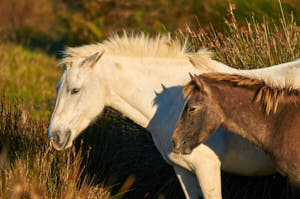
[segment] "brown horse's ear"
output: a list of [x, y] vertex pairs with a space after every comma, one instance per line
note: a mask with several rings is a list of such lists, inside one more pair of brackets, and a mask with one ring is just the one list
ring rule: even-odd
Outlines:
[[185, 99], [186, 98], [196, 89], [201, 90], [199, 91], [204, 91], [204, 84], [202, 80], [201, 80], [199, 76], [194, 75], [194, 76], [190, 73], [189, 73], [191, 80], [183, 89], [183, 94]]
[[185, 86], [184, 87], [182, 91], [183, 95], [185, 99], [189, 97], [188, 96], [192, 93], [195, 88], [194, 82], [193, 84], [192, 81]]
[[200, 76], [196, 76], [196, 75], [192, 77], [192, 80], [200, 91], [204, 91], [205, 89], [204, 90], [205, 86], [204, 88], [204, 83], [201, 79]]

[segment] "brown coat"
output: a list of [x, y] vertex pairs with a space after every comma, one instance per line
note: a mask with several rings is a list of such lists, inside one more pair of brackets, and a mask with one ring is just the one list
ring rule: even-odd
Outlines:
[[187, 99], [187, 103], [179, 120], [172, 138], [173, 146], [173, 151], [179, 153], [190, 153], [197, 146], [206, 140], [207, 137], [220, 127], [224, 128], [245, 138], [269, 154], [274, 161], [280, 173], [287, 175], [294, 188], [294, 198], [300, 198], [300, 91], [289, 88], [274, 88], [261, 80], [252, 79], [243, 76], [214, 73], [210, 73], [194, 77], [192, 77], [192, 81], [184, 87], [184, 94]]

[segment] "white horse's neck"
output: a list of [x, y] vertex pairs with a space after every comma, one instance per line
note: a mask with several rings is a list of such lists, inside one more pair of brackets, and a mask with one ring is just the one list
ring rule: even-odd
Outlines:
[[105, 79], [109, 92], [107, 99], [106, 105], [113, 107], [143, 127], [147, 127], [149, 123], [156, 111], [157, 107], [154, 103], [157, 93], [162, 93], [163, 86], [168, 87], [183, 85], [189, 81], [189, 72], [193, 73], [199, 73], [199, 71], [190, 63], [188, 59], [178, 59], [156, 58], [135, 58], [115, 57], [112, 59], [115, 64], [101, 64], [99, 73], [103, 73], [103, 67], [109, 67], [104, 71], [108, 74], [105, 75], [106, 81]]

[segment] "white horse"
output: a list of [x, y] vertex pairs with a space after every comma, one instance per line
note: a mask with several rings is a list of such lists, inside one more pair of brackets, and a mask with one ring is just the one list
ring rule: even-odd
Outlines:
[[183, 155], [172, 153], [171, 144], [171, 136], [184, 104], [184, 100], [181, 92], [182, 86], [189, 81], [189, 73], [198, 74], [208, 72], [218, 72], [241, 73], [266, 79], [276, 77], [284, 82], [287, 76], [296, 77], [296, 72], [300, 74], [298, 68], [300, 61], [287, 63], [269, 68], [246, 71], [239, 71], [211, 59], [211, 53], [205, 50], [201, 50], [196, 53], [187, 53], [187, 47], [169, 38], [159, 36], [152, 39], [143, 35], [130, 37], [125, 35], [121, 37], [115, 36], [102, 43], [74, 48], [68, 48], [65, 52], [66, 57], [61, 62], [67, 66], [57, 85], [57, 98], [55, 108], [52, 115], [48, 133], [49, 138], [53, 146], [59, 151], [70, 147], [73, 141], [102, 111], [105, 106], [111, 106], [151, 132], [155, 144], [165, 161], [173, 166], [185, 194], [186, 198], [198, 198], [202, 192], [204, 198], [216, 199], [221, 198], [221, 187], [220, 166], [224, 171], [244, 175], [266, 175], [276, 171], [269, 157], [241, 138], [230, 133], [222, 133], [223, 129], [219, 129], [207, 142], [199, 146], [189, 155]]

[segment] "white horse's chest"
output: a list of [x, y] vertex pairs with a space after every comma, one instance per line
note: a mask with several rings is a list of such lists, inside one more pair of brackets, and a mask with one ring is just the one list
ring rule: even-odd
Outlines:
[[259, 149], [255, 147], [249, 142], [243, 138], [232, 133], [227, 131], [224, 135], [224, 139], [226, 140], [226, 151], [223, 155], [222, 160], [222, 164], [221, 166], [222, 170], [232, 173], [253, 176], [267, 175], [276, 172], [275, 167], [270, 157]]

